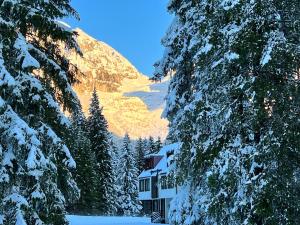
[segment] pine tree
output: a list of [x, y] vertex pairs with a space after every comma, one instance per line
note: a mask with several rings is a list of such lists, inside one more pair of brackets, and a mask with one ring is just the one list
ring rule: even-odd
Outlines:
[[160, 151], [163, 145], [162, 144], [161, 139], [162, 138], [158, 137], [156, 143], [155, 141], [155, 145], [156, 151], [155, 149], [156, 153]]
[[138, 198], [138, 172], [137, 165], [135, 160], [133, 151], [131, 145], [130, 139], [128, 134], [126, 134], [123, 141], [123, 145], [121, 150], [122, 154], [121, 159], [120, 166], [123, 172], [121, 178], [121, 184], [122, 186], [121, 191], [120, 202], [122, 202], [121, 209], [121, 214], [126, 216], [133, 215], [137, 215], [140, 211], [141, 207]]
[[299, 89], [299, 26], [295, 26], [299, 17], [299, 1], [232, 1], [180, 1], [174, 0], [169, 2], [169, 10], [175, 14], [175, 19], [163, 41], [166, 48], [165, 57], [156, 64], [156, 79], [173, 71], [167, 98], [167, 106], [164, 114], [170, 121], [170, 138], [183, 143], [177, 159], [177, 180], [182, 187], [171, 208], [171, 224], [299, 224], [298, 214], [300, 207], [298, 200], [300, 183], [298, 176], [299, 160], [299, 133], [300, 125], [296, 115], [300, 105], [298, 89]]
[[147, 145], [148, 150], [146, 150], [150, 153], [148, 154], [152, 154], [156, 153], [156, 149], [157, 151], [156, 146], [156, 145], [153, 137], [151, 135], [148, 140], [148, 147]]
[[110, 212], [110, 214], [114, 215], [118, 215], [121, 210], [121, 206], [122, 202], [120, 202], [121, 190], [121, 175], [123, 172], [120, 167], [120, 155], [119, 150], [116, 146], [113, 140], [113, 137], [111, 137], [110, 140], [110, 153], [112, 162], [111, 162], [113, 174], [113, 191], [111, 194], [111, 199], [115, 200], [114, 201], [114, 204], [111, 209]]
[[91, 144], [88, 136], [87, 127], [87, 122], [85, 117], [82, 111], [81, 106], [78, 106], [78, 111], [77, 109], [71, 116], [72, 127], [71, 125], [72, 133], [71, 143], [69, 144], [71, 152], [75, 159], [77, 165], [75, 175], [76, 182], [80, 190], [80, 198], [78, 201], [70, 203], [70, 207], [72, 212], [76, 213], [85, 214], [95, 213], [97, 209], [97, 205], [95, 203], [97, 202], [96, 189], [96, 183], [97, 177], [95, 169], [96, 167], [95, 154], [91, 150]]
[[138, 173], [139, 175], [144, 169], [144, 165], [145, 149], [143, 143], [143, 139], [140, 137], [137, 142], [135, 148], [136, 157], [137, 161]]
[[[77, 98], [70, 85], [75, 82], [75, 69], [60, 52], [60, 46], [80, 52], [75, 40], [75, 33], [60, 25], [58, 20], [67, 16], [77, 16], [69, 0], [55, 1], [0, 1], [0, 137], [0, 160], [0, 224], [11, 225], [20, 224], [24, 225], [41, 224], [47, 224], [60, 225], [67, 224], [65, 217], [65, 199], [61, 191], [61, 184], [68, 185], [68, 192], [76, 196], [78, 192], [76, 185], [72, 177], [71, 171], [76, 165], [65, 143], [66, 132], [71, 124], [60, 109], [65, 109], [71, 112], [76, 108]], [[59, 183], [60, 172], [64, 172], [63, 180]]]
[[89, 137], [90, 139], [92, 152], [95, 154], [96, 165], [97, 185], [96, 190], [98, 197], [98, 212], [101, 214], [111, 214], [114, 210], [113, 208], [115, 199], [112, 199], [113, 185], [113, 174], [111, 162], [111, 157], [110, 153], [108, 125], [106, 120], [103, 115], [102, 111], [103, 109], [101, 108], [96, 90], [94, 90], [92, 96], [91, 102], [89, 110], [90, 115], [88, 119], [88, 123]]
[[145, 152], [145, 155], [151, 154], [149, 152], [148, 146], [148, 142], [147, 138], [144, 138], [142, 142], [143, 142], [143, 148]]

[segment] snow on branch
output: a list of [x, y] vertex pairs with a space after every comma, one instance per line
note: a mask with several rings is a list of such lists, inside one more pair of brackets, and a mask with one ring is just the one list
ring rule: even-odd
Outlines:
[[274, 31], [269, 34], [269, 38], [267, 43], [263, 51], [263, 53], [262, 58], [260, 63], [263, 67], [264, 66], [270, 62], [272, 58], [272, 53], [275, 48], [277, 45], [285, 43], [286, 41], [285, 37], [283, 32], [278, 31]]
[[37, 130], [40, 132], [46, 137], [49, 139], [50, 139], [54, 146], [55, 147], [65, 155], [64, 164], [70, 168], [76, 168], [76, 164], [69, 150], [65, 144], [63, 142], [56, 134], [53, 130], [53, 129], [48, 126], [45, 124], [44, 124]]
[[20, 33], [18, 33], [18, 37], [14, 45], [14, 48], [18, 49], [20, 52], [19, 56], [17, 58], [18, 61], [21, 61], [23, 58], [22, 67], [23, 69], [27, 68], [32, 67], [37, 69], [40, 68], [40, 64], [34, 57], [33, 58], [29, 52], [29, 50], [27, 42], [24, 36]]
[[15, 81], [13, 77], [11, 75], [7, 70], [4, 64], [3, 54], [2, 51], [3, 47], [3, 43], [0, 43], [0, 87], [4, 85], [13, 86], [15, 85]]
[[41, 60], [43, 60], [44, 63], [51, 67], [58, 72], [57, 80], [63, 84], [64, 87], [65, 85], [64, 91], [68, 94], [74, 99], [78, 99], [76, 94], [73, 90], [67, 78], [66, 73], [61, 67], [61, 66], [51, 59], [43, 52], [39, 49], [34, 46], [35, 45], [29, 44], [28, 46], [29, 50], [33, 50]]

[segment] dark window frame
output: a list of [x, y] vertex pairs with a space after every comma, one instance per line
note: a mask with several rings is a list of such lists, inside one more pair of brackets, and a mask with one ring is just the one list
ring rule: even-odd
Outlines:
[[162, 190], [171, 189], [175, 187], [174, 182], [174, 180], [172, 176], [168, 175], [161, 175], [160, 178], [160, 185]]
[[143, 178], [139, 180], [139, 192], [146, 192], [150, 191], [150, 178]]
[[150, 178], [148, 178], [144, 180], [145, 186], [145, 192], [151, 191], [150, 190]]
[[161, 189], [163, 190], [168, 189], [167, 180], [167, 176], [165, 175], [161, 175], [160, 180]]

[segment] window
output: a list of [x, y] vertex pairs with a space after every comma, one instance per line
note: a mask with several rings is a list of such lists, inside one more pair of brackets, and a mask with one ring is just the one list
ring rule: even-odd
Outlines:
[[143, 183], [144, 181], [143, 180], [139, 180], [139, 192], [143, 192], [144, 191], [144, 187]]
[[139, 182], [139, 191], [141, 192], [145, 192], [150, 191], [150, 179], [148, 178], [146, 179], [140, 179]]
[[170, 177], [169, 175], [168, 179], [167, 183], [168, 181], [168, 189], [170, 189], [174, 188], [174, 181], [173, 177]]
[[161, 176], [160, 183], [161, 181], [161, 189], [168, 189], [167, 180], [167, 176], [163, 175], [165, 176]]
[[145, 184], [145, 191], [150, 191], [150, 179], [146, 179], [144, 180]]
[[161, 176], [160, 181], [161, 185], [161, 189], [170, 189], [174, 188], [174, 181], [172, 176], [168, 176], [165, 175]]

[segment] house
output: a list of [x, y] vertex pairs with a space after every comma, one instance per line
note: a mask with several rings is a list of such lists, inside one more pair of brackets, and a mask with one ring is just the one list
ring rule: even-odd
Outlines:
[[166, 145], [156, 154], [152, 154], [145, 156], [144, 170], [139, 176], [139, 199], [142, 203], [143, 213], [147, 215], [151, 215], [152, 220], [156, 220], [157, 222], [161, 222], [168, 223], [168, 214], [170, 206], [170, 202], [175, 195], [177, 191], [177, 187], [175, 185], [175, 181], [171, 171], [172, 166], [174, 166], [174, 152], [179, 149], [179, 142], [174, 144]]

